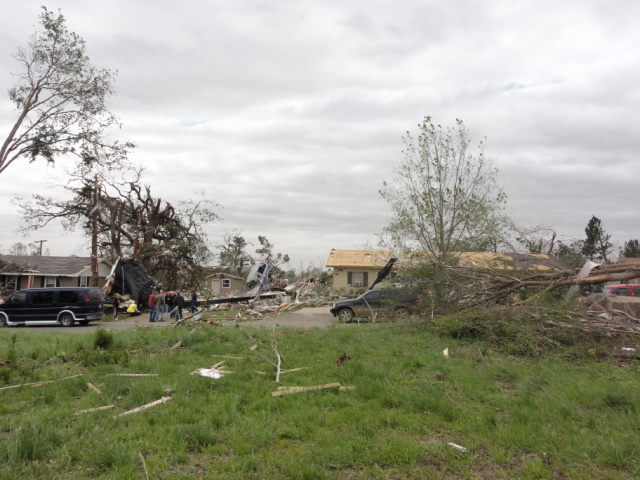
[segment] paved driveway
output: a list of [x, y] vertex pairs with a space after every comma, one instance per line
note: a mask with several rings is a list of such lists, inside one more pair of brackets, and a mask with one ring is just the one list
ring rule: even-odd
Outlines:
[[[266, 327], [264, 328], [283, 327], [312, 328], [316, 327], [321, 328], [325, 328], [333, 324], [337, 324], [336, 319], [329, 311], [329, 306], [313, 307], [305, 308], [293, 313], [284, 313], [278, 316], [257, 320], [246, 320], [239, 322], [239, 326]], [[222, 324], [228, 326], [237, 324], [235, 321], [227, 321]]]
[[[330, 306], [320, 307], [304, 308], [294, 313], [284, 313], [279, 316], [257, 320], [247, 320], [239, 322], [239, 326], [245, 326], [271, 328], [278, 327], [317, 328], [324, 328], [333, 324], [339, 325], [329, 311]], [[0, 330], [9, 331], [28, 331], [70, 333], [78, 334], [85, 333], [92, 333], [101, 328], [113, 330], [118, 330], [145, 327], [161, 328], [173, 324], [173, 320], [157, 323], [150, 323], [148, 314], [143, 314], [130, 320], [131, 319], [107, 322], [92, 322], [86, 326], [76, 324], [72, 327], [52, 326], [41, 326], [13, 327]], [[236, 322], [232, 320], [222, 322], [226, 326], [235, 326]]]

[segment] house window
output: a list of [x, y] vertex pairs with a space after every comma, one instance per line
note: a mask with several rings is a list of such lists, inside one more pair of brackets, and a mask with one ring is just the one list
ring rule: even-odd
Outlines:
[[88, 285], [88, 281], [89, 277], [84, 276], [79, 278], [79, 286], [82, 287], [87, 287]]
[[347, 282], [349, 286], [356, 287], [366, 287], [368, 284], [368, 272], [347, 272]]
[[17, 276], [4, 276], [0, 277], [0, 286], [5, 288], [5, 289], [10, 291], [12, 290], [16, 290], [17, 286]]
[[45, 278], [45, 282], [44, 287], [47, 288], [51, 288], [56, 287], [56, 277], [52, 276], [48, 276], [46, 277]]
[[222, 282], [222, 288], [231, 288], [231, 281], [228, 279], [223, 279]]

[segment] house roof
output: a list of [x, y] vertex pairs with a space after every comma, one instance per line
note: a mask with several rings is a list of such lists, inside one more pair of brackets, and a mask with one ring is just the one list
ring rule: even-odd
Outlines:
[[218, 272], [207, 276], [206, 278], [218, 278], [222, 279], [227, 278], [235, 279], [243, 281], [245, 281], [246, 280], [242, 277], [222, 272]]
[[326, 265], [328, 267], [363, 267], [380, 268], [386, 265], [390, 258], [390, 252], [383, 250], [344, 250], [332, 249], [329, 255]]
[[[562, 270], [566, 268], [562, 263], [550, 255], [539, 254], [499, 253], [483, 252], [461, 252], [459, 258], [459, 266], [474, 268], [524, 269], [533, 268], [537, 270]], [[391, 257], [391, 252], [383, 250], [342, 250], [332, 249], [326, 264], [327, 267], [382, 268]]]
[[[0, 255], [0, 261], [17, 266], [20, 270], [12, 271], [3, 268], [1, 273], [8, 274], [22, 274], [26, 273], [46, 275], [67, 276], [79, 276], [81, 273], [91, 269], [91, 257], [78, 257], [40, 256], [29, 255], [25, 256], [11, 255]], [[99, 257], [98, 262], [111, 266], [111, 263]]]

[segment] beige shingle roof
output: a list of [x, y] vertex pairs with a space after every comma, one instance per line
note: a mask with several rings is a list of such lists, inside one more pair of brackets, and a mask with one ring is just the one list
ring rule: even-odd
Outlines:
[[[538, 270], [561, 270], [566, 268], [552, 256], [541, 254], [523, 254], [479, 252], [462, 252], [459, 257], [459, 265], [470, 268], [521, 269], [532, 268]], [[344, 250], [332, 249], [326, 264], [327, 267], [343, 267], [380, 268], [384, 266], [391, 257], [391, 252], [383, 250]]]
[[390, 260], [390, 252], [383, 250], [344, 250], [332, 249], [326, 264], [327, 267], [382, 267]]

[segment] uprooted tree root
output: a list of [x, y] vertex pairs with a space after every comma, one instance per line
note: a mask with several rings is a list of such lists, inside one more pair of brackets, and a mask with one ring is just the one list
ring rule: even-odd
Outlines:
[[429, 329], [436, 334], [459, 339], [479, 340], [489, 343], [493, 349], [501, 353], [529, 357], [540, 357], [554, 353], [615, 359], [633, 359], [640, 358], [637, 346], [640, 341], [640, 322], [622, 315], [606, 316], [601, 313], [594, 313], [579, 307], [573, 309], [533, 306], [518, 306], [516, 307], [498, 306], [465, 310], [455, 314], [437, 317], [429, 324]]

